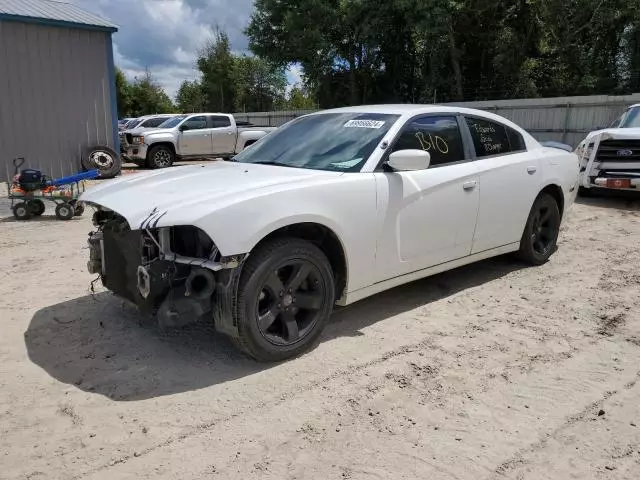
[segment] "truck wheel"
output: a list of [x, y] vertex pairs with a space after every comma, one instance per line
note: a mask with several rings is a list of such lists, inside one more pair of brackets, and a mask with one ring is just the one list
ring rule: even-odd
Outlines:
[[561, 218], [557, 202], [552, 196], [546, 193], [542, 193], [537, 198], [533, 205], [527, 221], [520, 245], [519, 255], [522, 260], [533, 265], [543, 265], [555, 251], [560, 228]]
[[104, 146], [95, 146], [87, 149], [83, 152], [81, 162], [83, 167], [87, 170], [98, 170], [101, 178], [105, 179], [114, 177], [120, 173], [121, 169], [121, 158], [115, 151], [108, 147]]
[[166, 146], [162, 145], [160, 146], [152, 147], [149, 151], [147, 157], [147, 165], [151, 168], [157, 169], [170, 167], [174, 161], [175, 155], [171, 149]]
[[235, 341], [236, 345], [255, 360], [266, 362], [281, 361], [295, 356], [309, 349], [317, 340], [330, 317], [335, 300], [335, 290], [333, 274], [328, 259], [315, 245], [298, 239], [284, 238], [266, 243], [250, 256], [243, 269], [237, 294], [238, 315], [237, 320], [239, 336]]

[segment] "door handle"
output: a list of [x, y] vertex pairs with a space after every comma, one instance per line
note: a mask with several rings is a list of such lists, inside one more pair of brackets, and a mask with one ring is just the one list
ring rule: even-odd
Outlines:
[[463, 184], [463, 188], [465, 191], [469, 191], [475, 189], [476, 185], [477, 187], [477, 182], [475, 181], [470, 181]]
[[531, 175], [532, 175], [537, 172], [537, 167], [533, 166], [529, 166], [528, 168], [527, 166], [527, 172]]

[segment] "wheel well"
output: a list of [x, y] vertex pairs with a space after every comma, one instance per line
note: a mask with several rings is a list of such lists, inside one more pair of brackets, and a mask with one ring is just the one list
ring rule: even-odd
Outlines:
[[243, 148], [244, 149], [249, 146], [257, 142], [256, 138], [251, 140], [249, 140], [244, 143]]
[[157, 142], [159, 143], [154, 143], [150, 145], [147, 151], [147, 158], [148, 158], [150, 151], [154, 148], [160, 146], [164, 146], [170, 149], [175, 156], [176, 152], [175, 147], [172, 142]]
[[562, 189], [558, 185], [552, 184], [545, 187], [540, 193], [547, 193], [551, 195], [557, 202], [561, 217], [563, 216], [564, 212], [564, 195]]
[[340, 299], [343, 295], [347, 282], [347, 265], [346, 258], [342, 244], [335, 233], [330, 229], [324, 225], [313, 223], [300, 223], [287, 226], [279, 229], [271, 233], [260, 241], [259, 245], [265, 242], [278, 238], [286, 237], [303, 239], [317, 246], [325, 255], [328, 259], [333, 272], [336, 286], [336, 300]]

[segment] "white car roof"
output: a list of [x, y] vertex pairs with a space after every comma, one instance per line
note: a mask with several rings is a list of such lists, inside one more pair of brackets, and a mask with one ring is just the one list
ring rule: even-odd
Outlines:
[[463, 114], [479, 116], [491, 120], [497, 121], [523, 132], [523, 128], [504, 117], [482, 110], [468, 108], [455, 106], [448, 106], [433, 104], [428, 105], [422, 104], [390, 104], [386, 105], [372, 105], [347, 107], [325, 110], [313, 113], [315, 114], [332, 113], [370, 113], [400, 115], [405, 118], [423, 114], [440, 113]]

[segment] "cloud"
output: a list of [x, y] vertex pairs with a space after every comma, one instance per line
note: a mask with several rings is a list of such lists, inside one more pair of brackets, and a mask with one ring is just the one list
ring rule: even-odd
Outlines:
[[248, 24], [253, 6], [253, 0], [74, 0], [80, 7], [109, 19], [119, 27], [119, 31], [114, 36], [114, 52], [115, 62], [129, 78], [140, 75], [149, 68], [155, 78], [166, 90], [170, 96], [174, 96], [183, 80], [193, 80], [199, 76], [195, 68], [197, 52], [218, 27], [226, 31], [229, 37], [232, 50], [238, 52], [247, 52], [248, 40], [243, 32]]

